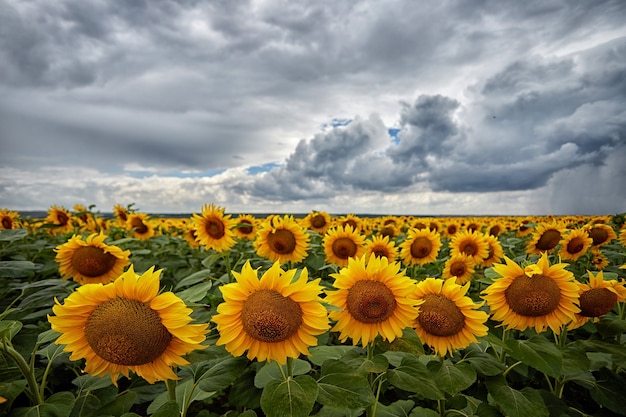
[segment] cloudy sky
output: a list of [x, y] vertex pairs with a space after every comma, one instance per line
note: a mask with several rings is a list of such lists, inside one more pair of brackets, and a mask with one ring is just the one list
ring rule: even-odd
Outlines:
[[114, 204], [132, 204], [140, 211], [154, 213], [199, 213], [203, 204], [216, 203], [232, 213], [307, 212], [438, 215], [612, 214], [626, 211], [626, 4], [623, 0], [451, 1], [258, 0], [244, 1], [0, 0], [0, 208], [43, 211], [54, 205], [94, 204], [101, 212], [110, 212]]

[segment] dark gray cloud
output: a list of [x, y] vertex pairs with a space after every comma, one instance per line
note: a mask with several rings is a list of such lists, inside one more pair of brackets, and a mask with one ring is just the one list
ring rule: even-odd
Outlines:
[[[0, 0], [0, 157], [3, 175], [20, 176], [23, 189], [30, 191], [18, 201], [38, 201], [47, 169], [91, 168], [104, 178], [130, 169], [174, 176], [180, 172], [226, 172], [222, 175], [192, 184], [149, 177], [163, 187], [175, 187], [202, 195], [217, 195], [242, 205], [267, 201], [349, 201], [373, 195], [371, 205], [382, 204], [380, 195], [422, 193], [523, 193], [567, 182], [563, 173], [584, 172], [600, 177], [615, 167], [614, 156], [625, 140], [626, 4], [622, 1], [500, 1], [494, 0], [446, 1], [426, 6], [409, 1], [383, 2], [341, 0], [212, 2], [167, 0], [86, 2], [78, 0], [34, 1]], [[9, 178], [0, 178], [1, 197], [18, 198]], [[113, 195], [127, 197], [119, 180], [99, 184]], [[333, 119], [355, 119], [347, 126], [319, 129]], [[268, 173], [245, 174], [249, 166], [277, 166]], [[58, 194], [76, 195], [66, 183]], [[158, 191], [146, 186], [160, 196], [171, 196], [170, 190]], [[388, 129], [398, 129], [391, 138]]]

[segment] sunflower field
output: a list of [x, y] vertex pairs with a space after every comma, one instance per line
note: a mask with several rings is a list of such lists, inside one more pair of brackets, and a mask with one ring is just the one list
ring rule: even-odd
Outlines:
[[304, 215], [227, 214], [224, 208], [210, 203], [189, 217], [165, 217], [145, 214], [132, 205], [113, 207], [113, 215], [103, 215], [92, 206], [50, 207], [46, 216], [33, 218], [0, 208], [0, 416], [98, 417], [103, 416], [246, 416], [388, 417], [485, 416], [538, 417], [626, 415], [626, 213], [601, 216], [477, 216], [457, 217], [333, 215], [316, 210]]

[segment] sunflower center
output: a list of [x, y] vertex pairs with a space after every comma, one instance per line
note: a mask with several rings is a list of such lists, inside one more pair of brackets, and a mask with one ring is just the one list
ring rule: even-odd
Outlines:
[[295, 250], [296, 246], [296, 240], [294, 234], [290, 231], [286, 229], [279, 229], [275, 231], [268, 234], [268, 244], [273, 251], [280, 254], [287, 254], [291, 253]]
[[60, 225], [65, 225], [67, 224], [69, 220], [68, 216], [64, 213], [60, 212], [58, 212], [56, 218], [57, 216], [57, 221], [58, 221]]
[[131, 221], [131, 227], [135, 229], [136, 232], [140, 234], [145, 233], [148, 231], [148, 227], [143, 222], [141, 218], [133, 218]]
[[12, 221], [11, 217], [6, 216], [2, 218], [2, 224], [3, 228], [7, 230], [12, 229], [13, 225], [13, 221]]
[[383, 282], [368, 280], [359, 280], [348, 290], [347, 301], [347, 311], [357, 320], [364, 323], [374, 323], [383, 321], [393, 314], [396, 306], [396, 301], [393, 293]]
[[536, 247], [537, 249], [545, 251], [550, 250], [557, 246], [561, 238], [561, 233], [557, 230], [550, 229], [544, 232], [541, 236], [537, 242]]
[[212, 219], [206, 220], [205, 230], [210, 237], [217, 240], [221, 239], [225, 234], [225, 230], [224, 223], [218, 220]]
[[238, 228], [241, 233], [246, 235], [252, 233], [253, 229], [253, 228], [252, 224], [247, 221], [242, 221], [238, 224]]
[[326, 221], [323, 215], [318, 215], [320, 214], [313, 216], [311, 219], [311, 225], [316, 228], [321, 228], [325, 226], [326, 225]]
[[102, 248], [91, 246], [82, 246], [75, 250], [72, 256], [72, 267], [81, 274], [87, 277], [97, 277], [105, 274], [113, 268], [116, 262], [116, 257], [110, 253], [106, 253]]
[[574, 237], [567, 245], [567, 252], [570, 254], [576, 254], [582, 251], [584, 247], [584, 243], [583, 239], [579, 237]]
[[347, 259], [354, 256], [357, 251], [357, 246], [355, 242], [351, 239], [347, 237], [339, 238], [333, 242], [332, 247], [333, 254], [339, 258], [343, 259]]
[[395, 230], [393, 226], [386, 226], [381, 229], [380, 234], [383, 236], [389, 236], [390, 238], [394, 237], [395, 233]]
[[605, 242], [608, 238], [608, 232], [604, 229], [599, 227], [595, 227], [590, 229], [588, 233], [589, 237], [591, 237], [593, 241], [593, 246], [596, 246]]
[[464, 262], [456, 261], [450, 265], [450, 273], [452, 276], [459, 277], [463, 276], [467, 270], [466, 266]]
[[303, 323], [303, 313], [301, 308], [298, 303], [274, 290], [261, 289], [251, 294], [245, 302], [242, 311], [242, 321], [245, 332], [252, 338], [262, 342], [273, 343], [281, 342], [286, 340], [296, 333]]
[[474, 242], [469, 241], [471, 242], [464, 242], [460, 247], [460, 252], [461, 252], [469, 256], [473, 256], [478, 252], [478, 248]]
[[356, 221], [352, 219], [347, 219], [349, 220], [345, 220], [342, 224], [344, 227], [348, 225], [352, 227], [354, 231], [356, 231], [358, 226]]
[[557, 308], [561, 299], [560, 289], [557, 283], [549, 277], [539, 274], [535, 274], [530, 277], [523, 275], [516, 277], [511, 284], [505, 291], [505, 297], [509, 306], [514, 312], [523, 316], [535, 317], [549, 314]]
[[424, 237], [417, 237], [410, 246], [410, 250], [412, 257], [417, 258], [422, 258], [426, 257], [431, 253], [432, 249], [432, 242], [428, 238]]
[[160, 356], [167, 348], [173, 337], [162, 323], [158, 313], [150, 308], [148, 304], [133, 299], [115, 298], [98, 305], [88, 318], [85, 327], [85, 336], [89, 345], [98, 356], [111, 363], [124, 366], [135, 366], [150, 363]]
[[375, 246], [372, 250], [372, 252], [375, 256], [380, 258], [385, 257], [389, 258], [389, 254], [388, 251], [385, 247], [381, 246]]
[[465, 316], [452, 300], [440, 294], [428, 294], [423, 297], [424, 302], [420, 307], [420, 311], [417, 319], [422, 328], [430, 334], [436, 336], [445, 337], [452, 336], [460, 332], [464, 328], [465, 322]]
[[501, 227], [498, 225], [493, 225], [489, 230], [489, 235], [496, 237], [500, 234], [501, 230]]
[[582, 293], [579, 298], [580, 307], [582, 316], [589, 317], [598, 317], [609, 313], [613, 308], [617, 302], [617, 295], [606, 288], [593, 288]]

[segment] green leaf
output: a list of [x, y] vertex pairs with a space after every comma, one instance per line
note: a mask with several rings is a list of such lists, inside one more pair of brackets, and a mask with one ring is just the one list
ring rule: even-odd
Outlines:
[[158, 408], [155, 412], [150, 415], [153, 417], [170, 417], [180, 415], [180, 409], [179, 404], [175, 401], [168, 400]]
[[0, 321], [0, 339], [3, 338], [10, 340], [20, 331], [22, 327], [22, 323], [19, 321], [9, 320], [4, 321]]
[[467, 362], [475, 369], [478, 374], [485, 376], [494, 376], [503, 372], [506, 366], [502, 363], [494, 356], [488, 353], [472, 349], [464, 359]]
[[596, 382], [590, 391], [592, 398], [599, 404], [620, 415], [626, 415], [626, 409], [624, 409], [624, 398], [626, 398], [626, 379], [604, 368], [603, 368], [598, 371], [598, 375], [596, 375]]
[[64, 392], [59, 392], [52, 395], [43, 403], [38, 405], [26, 408], [15, 409], [11, 415], [18, 417], [69, 417], [74, 405], [75, 398], [71, 392], [62, 391]]
[[37, 339], [37, 343], [41, 345], [54, 341], [61, 335], [61, 333], [51, 329], [49, 329], [39, 334]]
[[208, 361], [207, 365], [201, 368], [202, 374], [198, 377], [196, 381], [201, 389], [205, 391], [219, 391], [228, 387], [244, 370], [248, 363], [247, 358], [237, 357], [225, 357], [209, 361]]
[[598, 331], [604, 340], [606, 339], [626, 333], [626, 320], [622, 320], [611, 316], [606, 315], [606, 316], [601, 317], [599, 321], [595, 324]]
[[326, 360], [331, 359], [338, 359], [345, 355], [348, 352], [357, 348], [351, 346], [341, 345], [334, 345], [332, 346], [318, 346], [312, 347], [308, 350], [311, 354], [308, 358], [310, 362], [320, 367]]
[[19, 228], [21, 229], [16, 229], [0, 230], [0, 241], [9, 242], [18, 240], [22, 239], [28, 235], [28, 230], [24, 228]]
[[[265, 364], [256, 373], [254, 381], [255, 387], [260, 388], [264, 388], [270, 381], [274, 380], [283, 381], [283, 372], [286, 374], [286, 370], [283, 365], [283, 370], [281, 373], [281, 365], [274, 361]], [[311, 370], [311, 366], [309, 362], [299, 359], [294, 359], [292, 363], [292, 376], [302, 375], [307, 373]]]
[[267, 417], [291, 417], [308, 416], [312, 410], [317, 397], [319, 388], [316, 381], [310, 375], [301, 375], [295, 378], [289, 378], [283, 381], [271, 381], [264, 389], [261, 398], [261, 407]]
[[578, 345], [570, 344], [563, 349], [563, 360], [562, 375], [576, 375], [586, 373], [591, 370], [591, 360], [587, 356], [585, 351]]
[[115, 416], [123, 414], [129, 411], [133, 404], [136, 398], [136, 394], [131, 391], [126, 391], [126, 392], [118, 396], [112, 401], [104, 405], [95, 412], [94, 415], [101, 416], [106, 416], [110, 415]]
[[544, 336], [536, 335], [527, 340], [508, 339], [506, 343], [510, 350], [510, 355], [514, 358], [529, 366], [538, 370], [549, 376], [556, 378], [560, 376], [562, 367], [563, 358], [563, 354], [555, 344], [549, 341]]
[[540, 395], [537, 391], [530, 388], [525, 388], [520, 391], [511, 388], [506, 382], [505, 378], [501, 376], [495, 377], [488, 377], [486, 381], [488, 390], [497, 405], [504, 414], [509, 417], [526, 417], [530, 416], [537, 417], [548, 417], [549, 413]]
[[79, 392], [86, 391], [93, 391], [107, 387], [111, 386], [112, 384], [111, 378], [107, 376], [105, 377], [95, 376], [88, 374], [84, 374], [72, 380], [72, 384], [77, 386], [79, 388]]
[[0, 261], [0, 276], [7, 278], [18, 278], [27, 277], [33, 275], [36, 269], [36, 265], [30, 261]]
[[336, 373], [322, 376], [317, 382], [319, 389], [317, 401], [324, 405], [332, 407], [355, 409], [369, 405], [374, 403], [375, 399], [370, 386], [367, 380], [364, 376], [356, 374]]
[[193, 286], [175, 294], [187, 304], [189, 304], [197, 302], [204, 298], [212, 286], [212, 281], [209, 281]]
[[427, 409], [420, 406], [414, 408], [410, 414], [409, 417], [438, 417], [441, 415], [436, 411], [431, 409]]
[[23, 392], [27, 384], [27, 380], [18, 380], [10, 382], [0, 382], [0, 396], [6, 398], [8, 402], [12, 402], [21, 392]]
[[395, 417], [408, 416], [415, 404], [415, 402], [411, 400], [398, 400], [393, 403], [389, 405], [378, 404], [376, 416], [379, 417]]
[[405, 358], [400, 366], [387, 372], [387, 379], [390, 384], [402, 390], [419, 394], [426, 398], [434, 400], [444, 399], [445, 395], [438, 387], [433, 379], [433, 375], [429, 372], [425, 365], [420, 362], [416, 359], [410, 358]]
[[184, 278], [177, 283], [174, 290], [178, 290], [182, 288], [190, 286], [207, 281], [207, 278], [212, 278], [212, 271], [207, 269], [204, 270], [200, 270]]
[[50, 344], [36, 352], [38, 354], [47, 358], [51, 362], [57, 358], [64, 354], [69, 356], [69, 353], [63, 351], [64, 345], [57, 345], [51, 342]]
[[454, 395], [470, 387], [476, 380], [477, 376], [476, 372], [469, 363], [462, 362], [455, 364], [448, 362], [441, 363], [437, 361], [432, 361], [426, 367], [434, 374], [434, 378], [438, 388], [452, 395]]
[[347, 353], [340, 359], [357, 372], [365, 374], [372, 373], [381, 373], [386, 371], [389, 366], [389, 362], [386, 356], [381, 354], [373, 356], [373, 358], [369, 359], [356, 350], [352, 350]]

